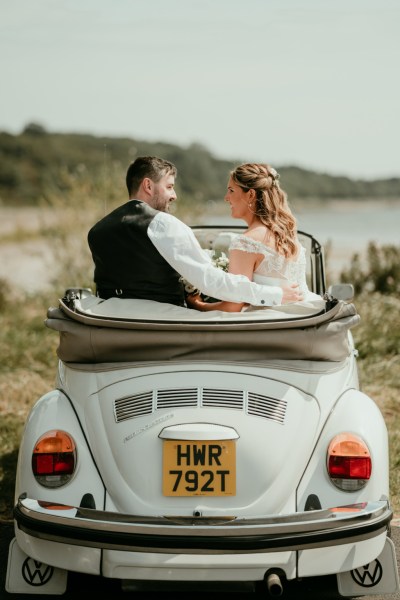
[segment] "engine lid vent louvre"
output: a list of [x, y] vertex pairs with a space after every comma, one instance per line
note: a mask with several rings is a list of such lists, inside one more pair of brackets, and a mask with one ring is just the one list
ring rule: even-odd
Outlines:
[[157, 409], [168, 408], [191, 407], [196, 407], [198, 404], [198, 388], [178, 388], [176, 389], [162, 389], [156, 391], [156, 403]]
[[243, 410], [244, 404], [244, 394], [243, 390], [220, 389], [204, 388], [202, 391], [202, 406], [207, 407], [213, 407]]
[[153, 411], [153, 392], [152, 391], [118, 399], [114, 403], [114, 414], [116, 422], [119, 422], [137, 417], [147, 414], [151, 414]]
[[114, 414], [116, 423], [153, 413], [157, 410], [186, 408], [190, 407], [219, 408], [234, 410], [243, 410], [246, 414], [271, 420], [283, 425], [287, 409], [287, 401], [270, 397], [262, 394], [234, 389], [210, 388], [168, 388], [145, 392], [115, 400], [114, 405]]
[[287, 406], [287, 401], [273, 398], [263, 395], [250, 392], [248, 394], [248, 402], [247, 413], [253, 415], [262, 417], [282, 423], [284, 422]]

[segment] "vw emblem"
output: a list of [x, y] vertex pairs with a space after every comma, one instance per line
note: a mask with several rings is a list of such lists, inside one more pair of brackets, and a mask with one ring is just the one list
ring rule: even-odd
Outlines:
[[383, 575], [383, 571], [381, 563], [377, 559], [375, 561], [357, 569], [351, 570], [351, 577], [356, 583], [362, 587], [368, 588], [376, 586], [380, 581]]
[[22, 566], [22, 574], [23, 578], [29, 585], [34, 586], [42, 586], [48, 583], [52, 577], [54, 572], [54, 568], [50, 566], [40, 562], [29, 557], [25, 559], [25, 560]]

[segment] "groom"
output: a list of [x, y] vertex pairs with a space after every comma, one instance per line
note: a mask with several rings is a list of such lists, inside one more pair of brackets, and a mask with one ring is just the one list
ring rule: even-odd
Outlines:
[[270, 306], [303, 300], [297, 284], [289, 284], [284, 287], [263, 286], [249, 281], [246, 276], [227, 273], [213, 265], [209, 256], [202, 249], [191, 228], [169, 213], [170, 204], [177, 199], [174, 187], [177, 170], [172, 163], [157, 157], [145, 156], [136, 159], [128, 168], [126, 178], [129, 200], [96, 223], [88, 232], [88, 241], [95, 267], [94, 273], [97, 295], [104, 299], [112, 297], [145, 299], [185, 306], [185, 298], [181, 275], [206, 295], [228, 301], [248, 303], [255, 306]]

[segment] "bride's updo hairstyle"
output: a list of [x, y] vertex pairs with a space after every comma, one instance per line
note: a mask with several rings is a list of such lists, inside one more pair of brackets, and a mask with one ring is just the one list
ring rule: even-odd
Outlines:
[[298, 248], [296, 243], [297, 235], [296, 221], [289, 207], [287, 200], [287, 195], [281, 188], [279, 184], [279, 175], [275, 169], [268, 164], [252, 163], [244, 163], [231, 172], [231, 176], [235, 183], [246, 192], [252, 189], [256, 192], [256, 201], [252, 211], [269, 230], [274, 235], [276, 250], [287, 258], [296, 255]]

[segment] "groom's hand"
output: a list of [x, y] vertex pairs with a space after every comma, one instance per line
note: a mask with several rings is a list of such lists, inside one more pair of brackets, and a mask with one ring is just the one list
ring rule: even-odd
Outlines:
[[300, 301], [301, 301], [305, 298], [299, 288], [299, 285], [295, 283], [290, 284], [282, 285], [283, 294], [282, 299], [282, 304], [290, 303]]

